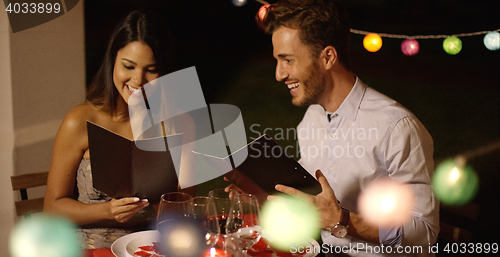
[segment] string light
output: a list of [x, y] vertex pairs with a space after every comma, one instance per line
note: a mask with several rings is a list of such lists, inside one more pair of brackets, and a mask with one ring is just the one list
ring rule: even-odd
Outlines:
[[496, 31], [494, 31], [486, 34], [483, 40], [483, 42], [487, 49], [492, 50], [490, 51], [495, 51], [500, 49], [500, 33]]
[[[365, 35], [363, 42], [364, 47], [371, 52], [375, 52], [379, 50], [378, 45], [382, 46], [382, 38], [405, 39], [400, 47], [404, 55], [411, 56], [417, 54], [420, 48], [417, 40], [440, 39], [444, 39], [443, 43], [443, 47], [448, 54], [453, 55], [457, 54], [460, 52], [462, 45], [460, 38], [482, 35], [485, 35], [484, 40], [485, 47], [490, 50], [493, 51], [500, 49], [500, 29], [489, 31], [480, 31], [476, 32], [447, 35], [443, 34], [439, 35], [413, 35], [395, 34], [372, 32], [350, 28], [350, 32], [354, 34]], [[267, 9], [270, 5], [269, 3], [263, 0], [254, 0], [264, 5], [259, 9], [257, 16], [261, 21], [265, 16]], [[374, 35], [378, 35], [380, 39], [379, 41], [365, 42], [368, 35]], [[446, 40], [448, 38], [452, 38], [453, 45]], [[445, 49], [444, 42], [446, 41], [447, 47]], [[365, 44], [369, 45], [370, 51]], [[373, 36], [368, 37], [373, 40]], [[460, 40], [459, 44], [456, 39]], [[239, 0], [233, 0], [234, 2]]]
[[388, 228], [400, 225], [405, 223], [410, 219], [412, 210], [413, 210], [415, 197], [413, 191], [405, 185], [386, 178], [373, 181], [366, 187], [360, 195], [358, 202], [358, 210], [365, 220], [367, 222], [373, 225]]
[[402, 42], [401, 47], [402, 53], [408, 56], [410, 56], [414, 55], [418, 53], [420, 48], [418, 41], [414, 39], [406, 39]]
[[238, 6], [236, 7], [240, 7], [246, 4], [247, 0], [232, 0], [233, 5]]
[[462, 205], [468, 202], [474, 198], [478, 190], [479, 185], [479, 181], [477, 176], [471, 167], [462, 163], [464, 161], [450, 159], [437, 166], [435, 173], [432, 179], [432, 185], [435, 193], [442, 203], [449, 205]]
[[443, 42], [443, 48], [445, 52], [451, 55], [455, 55], [459, 53], [462, 49], [462, 42], [459, 38], [455, 36], [450, 36], [452, 37], [447, 37]]
[[434, 192], [441, 202], [447, 205], [462, 205], [472, 200], [475, 196], [479, 188], [479, 178], [471, 166], [467, 165], [467, 161], [476, 157], [500, 150], [500, 141], [498, 141], [493, 143], [471, 151], [458, 155], [454, 158], [450, 158], [441, 162], [436, 168], [434, 176], [432, 178], [432, 185]]
[[374, 33], [369, 33], [371, 34], [366, 35], [363, 40], [363, 45], [367, 51], [372, 52], [377, 52], [382, 46], [382, 39], [378, 34]]
[[260, 223], [265, 234], [266, 239], [273, 248], [283, 251], [290, 251], [291, 245], [301, 246], [305, 246], [310, 238], [317, 238], [320, 232], [320, 217], [318, 212], [313, 204], [303, 200], [286, 195], [280, 195], [267, 201], [262, 205], [261, 210]]
[[81, 251], [79, 238], [76, 231], [76, 225], [66, 218], [51, 216], [36, 216], [29, 219], [24, 219], [17, 223], [11, 233], [9, 244], [10, 256], [15, 257], [77, 257], [81, 256]]
[[267, 10], [270, 6], [270, 4], [266, 4], [262, 5], [259, 9], [258, 14], [259, 20], [263, 20], [267, 12]]

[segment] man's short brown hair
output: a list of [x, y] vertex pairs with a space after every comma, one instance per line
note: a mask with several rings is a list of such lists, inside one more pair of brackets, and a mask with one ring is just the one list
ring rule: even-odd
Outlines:
[[349, 68], [350, 64], [349, 52], [350, 26], [347, 10], [341, 4], [336, 1], [328, 0], [281, 0], [269, 7], [266, 16], [261, 20], [259, 25], [266, 33], [271, 34], [277, 29], [282, 26], [300, 30], [299, 36], [303, 43], [310, 46], [312, 55], [317, 58], [320, 52], [327, 46], [333, 46], [337, 52], [339, 61], [346, 67]]

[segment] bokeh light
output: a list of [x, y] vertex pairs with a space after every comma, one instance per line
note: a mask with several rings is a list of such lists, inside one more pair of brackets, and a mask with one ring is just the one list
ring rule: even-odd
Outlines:
[[196, 224], [195, 220], [185, 219], [173, 219], [166, 222], [164, 222], [159, 230], [161, 237], [159, 244], [160, 250], [161, 253], [167, 256], [187, 257], [196, 256], [200, 256], [201, 253], [207, 249], [205, 235], [201, 229], [200, 224]]
[[263, 5], [259, 8], [258, 15], [260, 21], [262, 21], [264, 19], [267, 12], [267, 10], [270, 6], [270, 4], [266, 4], [264, 5]]
[[240, 7], [246, 4], [247, 0], [232, 0], [233, 5], [238, 6], [236, 7]]
[[300, 246], [306, 246], [311, 238], [318, 238], [320, 230], [320, 218], [315, 206], [303, 200], [286, 195], [281, 195], [263, 203], [261, 210], [261, 218], [260, 222], [263, 229], [263, 237], [268, 240], [271, 246], [275, 249], [283, 251], [289, 251], [291, 243]]
[[420, 48], [418, 41], [414, 39], [407, 39], [403, 41], [401, 45], [401, 49], [404, 55], [409, 56], [410, 56], [414, 55], [418, 53]]
[[432, 179], [432, 184], [435, 194], [441, 201], [443, 203], [447, 205], [462, 205], [473, 199], [477, 192], [479, 187], [479, 179], [471, 167], [457, 160], [451, 159], [443, 162], [436, 167], [435, 173]]
[[483, 42], [486, 48], [492, 51], [495, 51], [500, 49], [500, 33], [496, 31], [494, 31], [486, 34], [483, 40]]
[[451, 37], [447, 37], [443, 42], [443, 47], [444, 51], [450, 55], [455, 55], [459, 53], [462, 49], [462, 42], [458, 37], [452, 36]]
[[406, 186], [403, 184], [395, 182], [389, 179], [380, 179], [371, 183], [361, 194], [358, 203], [358, 209], [367, 222], [373, 225], [383, 227], [388, 227], [400, 226], [405, 223], [410, 219], [412, 210], [414, 206], [414, 194], [410, 187]]
[[363, 40], [363, 45], [367, 51], [372, 52], [376, 52], [381, 49], [382, 45], [382, 39], [378, 34], [374, 33], [369, 33], [371, 34], [366, 35]]
[[80, 242], [75, 225], [67, 219], [58, 217], [48, 216], [33, 217], [20, 221], [14, 228], [11, 234], [9, 245], [11, 257], [81, 257], [81, 249]]

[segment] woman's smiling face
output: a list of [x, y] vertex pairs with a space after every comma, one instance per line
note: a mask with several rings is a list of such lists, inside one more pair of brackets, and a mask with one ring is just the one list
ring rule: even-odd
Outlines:
[[124, 100], [128, 105], [128, 100], [131, 94], [142, 87], [147, 83], [154, 80], [159, 77], [153, 52], [147, 44], [137, 41], [135, 41], [128, 44], [117, 52], [113, 73], [113, 81], [116, 88]]

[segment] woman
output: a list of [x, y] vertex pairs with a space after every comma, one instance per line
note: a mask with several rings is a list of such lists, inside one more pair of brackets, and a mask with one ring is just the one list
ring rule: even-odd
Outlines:
[[[82, 237], [82, 248], [109, 248], [114, 240], [126, 234], [147, 228], [155, 213], [147, 200], [130, 197], [113, 199], [98, 191], [92, 187], [92, 181], [87, 129], [87, 120], [92, 122], [129, 139], [133, 139], [128, 109], [128, 100], [131, 94], [153, 80], [173, 71], [173, 66], [169, 61], [173, 59], [173, 51], [168, 38], [169, 32], [148, 13], [141, 11], [134, 11], [127, 16], [115, 30], [108, 45], [103, 62], [87, 93], [86, 102], [74, 107], [65, 117], [56, 136], [44, 205], [45, 213], [64, 215], [80, 226], [80, 233]], [[193, 195], [194, 188], [186, 190]]]

